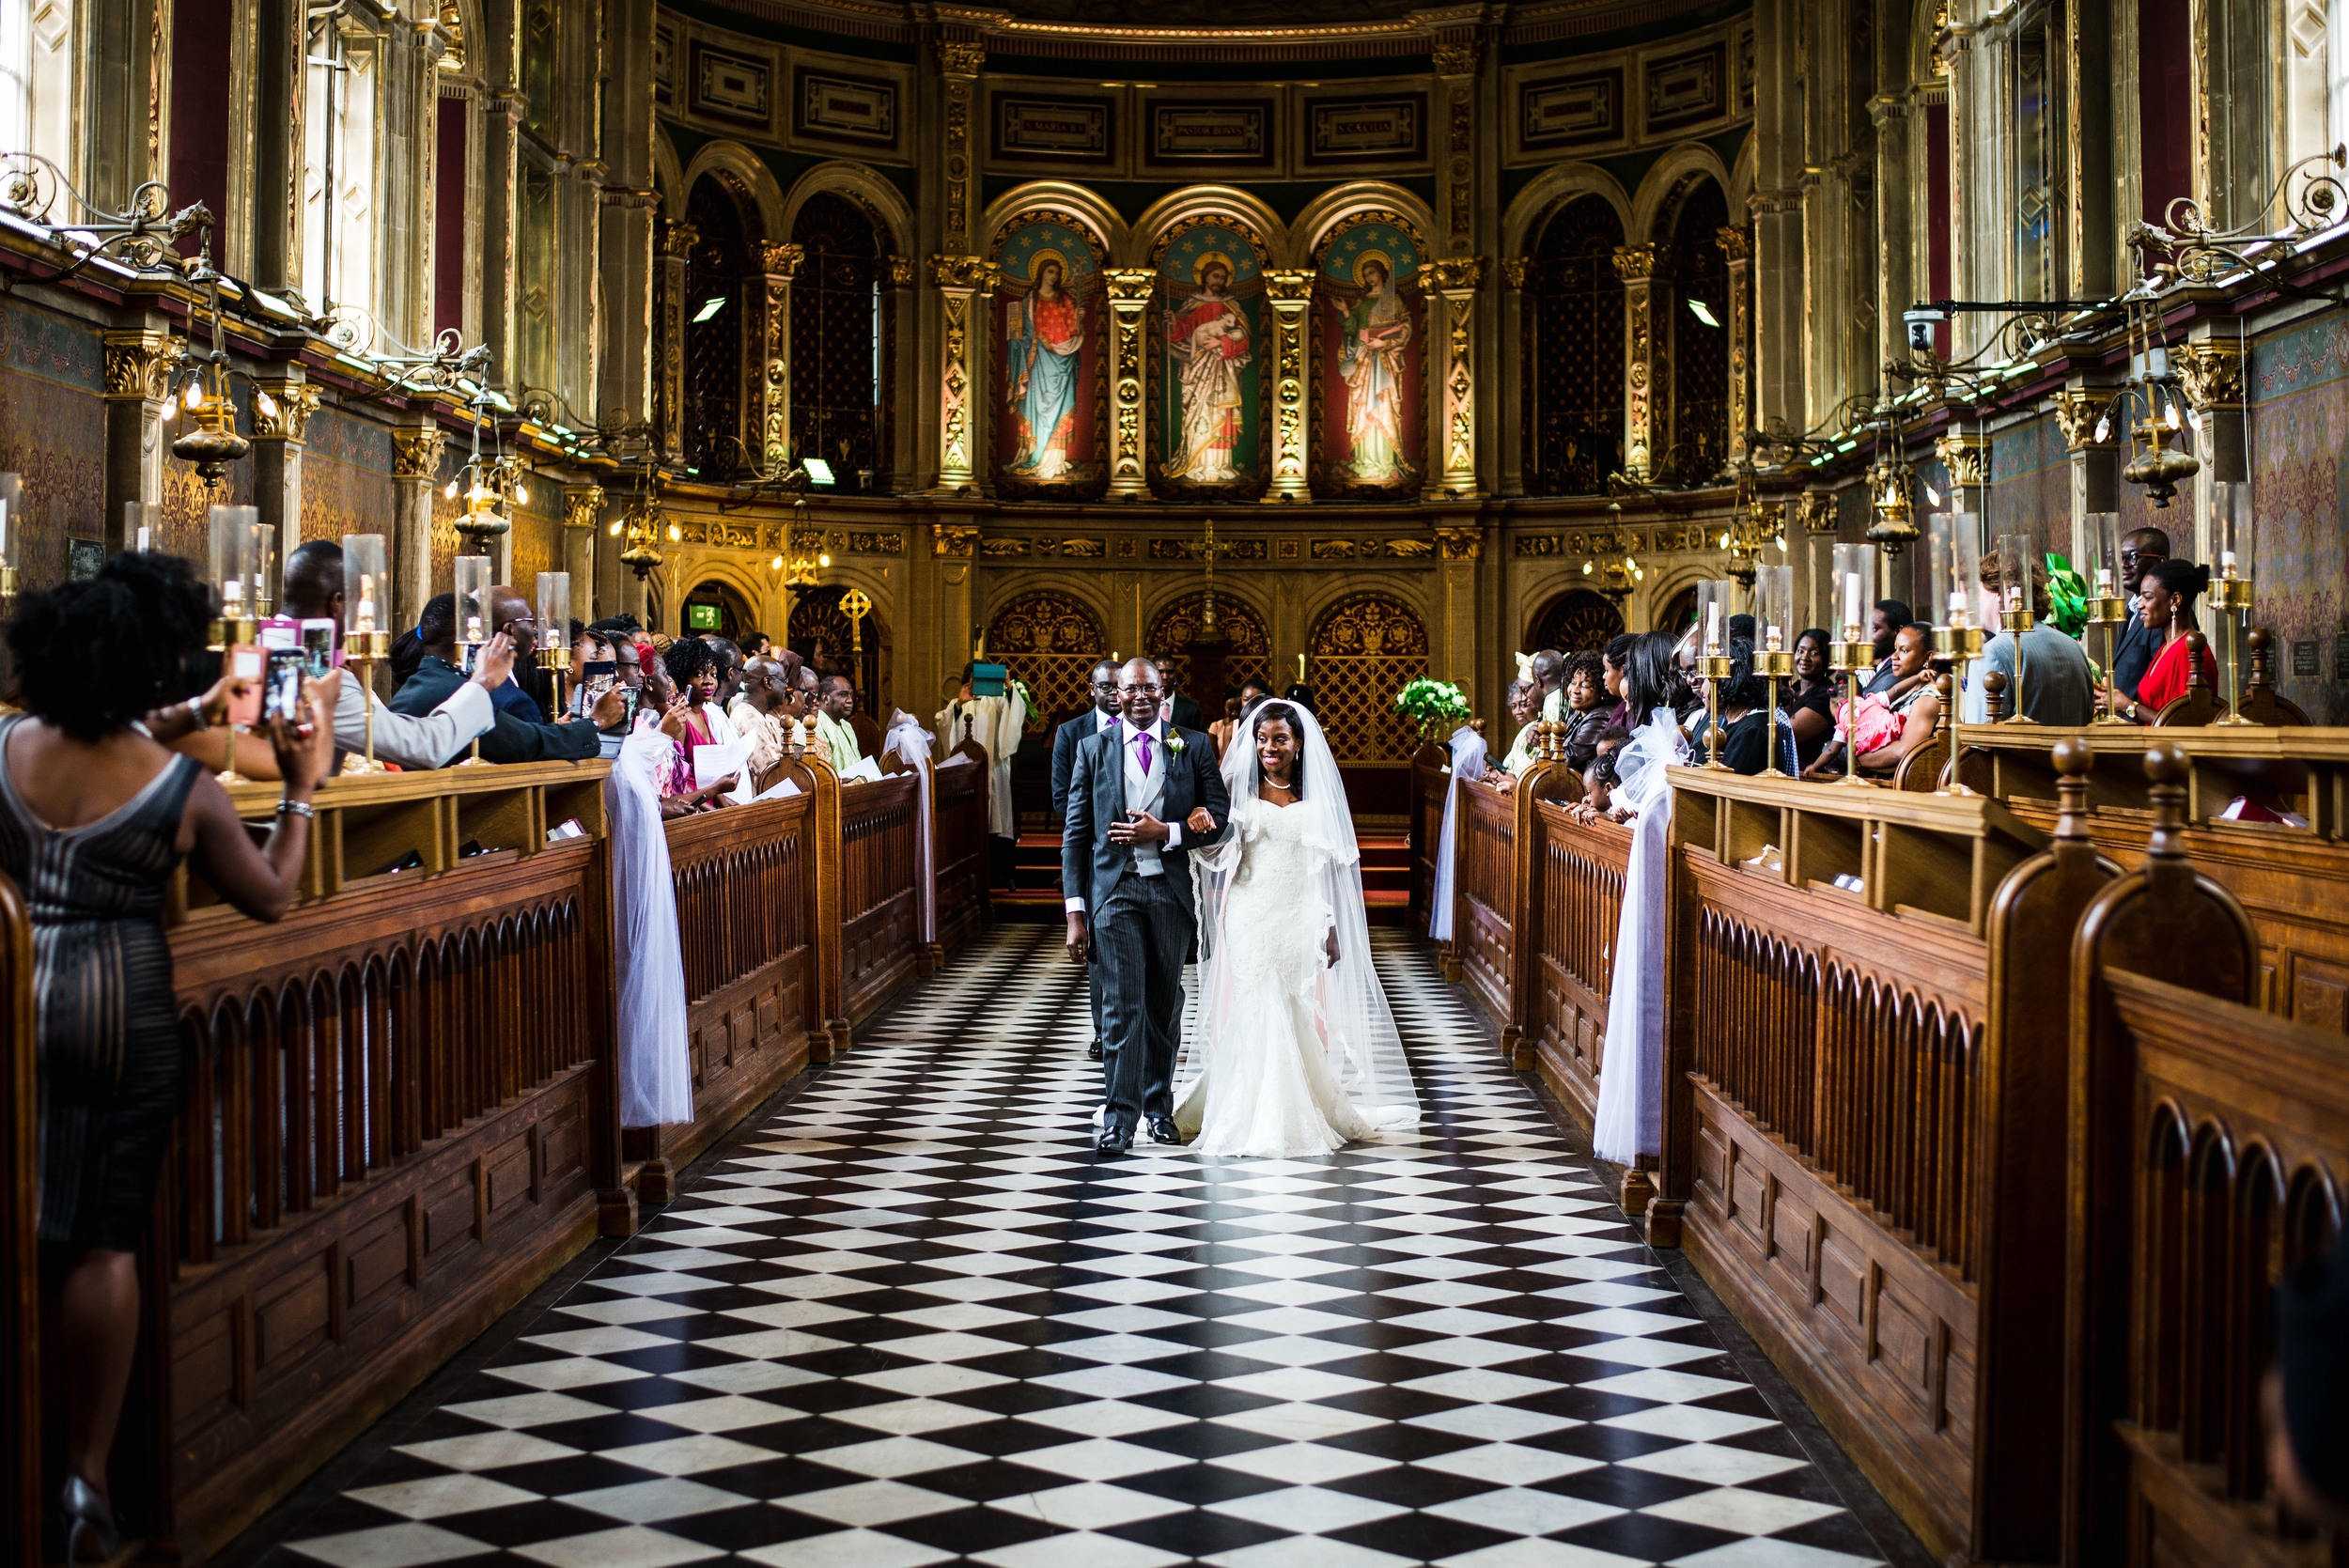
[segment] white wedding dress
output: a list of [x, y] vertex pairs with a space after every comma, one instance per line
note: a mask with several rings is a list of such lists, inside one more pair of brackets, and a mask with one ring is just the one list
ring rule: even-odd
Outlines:
[[[1252, 715], [1224, 755], [1233, 832], [1212, 850], [1193, 853], [1200, 895], [1201, 952], [1199, 1019], [1178, 1066], [1175, 1120], [1191, 1151], [1204, 1156], [1310, 1158], [1419, 1122], [1420, 1110], [1396, 1032], [1372, 962], [1353, 831], [1334, 765], [1313, 722], [1304, 758], [1306, 799], [1284, 808], [1257, 797]], [[1325, 943], [1335, 932], [1340, 962], [1330, 965]]]

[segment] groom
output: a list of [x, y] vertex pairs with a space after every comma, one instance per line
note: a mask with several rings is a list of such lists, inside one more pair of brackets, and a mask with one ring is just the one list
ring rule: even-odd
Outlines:
[[[1105, 1043], [1105, 1110], [1097, 1147], [1106, 1154], [1129, 1150], [1138, 1122], [1145, 1118], [1154, 1141], [1180, 1143], [1173, 1117], [1172, 1081], [1182, 1006], [1181, 971], [1197, 935], [1188, 850], [1215, 844], [1228, 831], [1228, 802], [1210, 737], [1161, 722], [1159, 675], [1150, 660], [1136, 658], [1118, 672], [1119, 720], [1077, 745], [1064, 820], [1063, 873], [1069, 956], [1082, 964], [1090, 943], [1097, 943]], [[1186, 823], [1202, 807], [1214, 826], [1194, 832]]]

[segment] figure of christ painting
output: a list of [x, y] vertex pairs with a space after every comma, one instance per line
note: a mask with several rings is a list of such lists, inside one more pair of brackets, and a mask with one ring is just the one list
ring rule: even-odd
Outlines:
[[1224, 230], [1192, 232], [1172, 247], [1160, 270], [1166, 299], [1162, 326], [1169, 373], [1168, 406], [1160, 476], [1204, 487], [1242, 483], [1256, 476], [1261, 441], [1253, 412], [1260, 376], [1256, 355], [1255, 301], [1262, 288], [1260, 267], [1246, 241]]
[[1097, 351], [1092, 318], [1099, 274], [1082, 240], [1057, 225], [1037, 223], [1010, 235], [1002, 250], [1003, 419], [997, 444], [999, 466], [1005, 480], [1038, 485], [1066, 485], [1093, 479], [1098, 473], [1091, 387]]
[[1329, 312], [1324, 352], [1321, 480], [1332, 488], [1403, 488], [1419, 475], [1421, 355], [1416, 351], [1415, 306], [1402, 288], [1417, 270], [1417, 248], [1411, 237], [1391, 224], [1369, 221], [1333, 234], [1325, 254], [1320, 283]]

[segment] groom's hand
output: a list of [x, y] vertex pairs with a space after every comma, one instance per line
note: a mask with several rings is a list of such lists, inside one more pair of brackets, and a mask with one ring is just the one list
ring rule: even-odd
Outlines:
[[1206, 806], [1195, 807], [1186, 819], [1186, 826], [1190, 832], [1201, 834], [1211, 833], [1217, 830], [1215, 820]]
[[1121, 846], [1136, 844], [1164, 844], [1170, 837], [1167, 824], [1145, 812], [1137, 812], [1112, 824], [1107, 834], [1111, 843]]
[[1066, 949], [1073, 963], [1082, 966], [1087, 960], [1087, 935], [1084, 916], [1071, 911], [1066, 917]]
[[1333, 926], [1326, 935], [1324, 948], [1326, 958], [1326, 967], [1334, 968], [1339, 961], [1341, 953], [1336, 931]]

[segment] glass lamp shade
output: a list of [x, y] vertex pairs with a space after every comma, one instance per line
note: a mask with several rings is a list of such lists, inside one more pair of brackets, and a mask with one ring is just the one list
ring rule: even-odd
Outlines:
[[1997, 590], [2000, 607], [2008, 618], [2011, 629], [2027, 629], [2030, 623], [2034, 598], [2032, 587], [2035, 550], [2030, 535], [2005, 534], [1999, 536], [1997, 543]]
[[1871, 612], [1875, 596], [1875, 546], [1864, 543], [1838, 543], [1833, 547], [1832, 568], [1835, 583], [1835, 613], [1843, 641], [1857, 642], [1868, 637]]
[[478, 644], [488, 640], [490, 625], [490, 595], [491, 561], [488, 555], [459, 555], [453, 561], [455, 611], [458, 640], [466, 644]]
[[342, 535], [346, 631], [367, 636], [388, 630], [392, 613], [385, 537], [382, 534]]
[[570, 574], [567, 571], [538, 573], [537, 579], [537, 610], [539, 645], [544, 662], [559, 669], [568, 665], [570, 650]]
[[1980, 536], [1977, 513], [1935, 513], [1928, 518], [1928, 578], [1933, 624], [1943, 629], [1980, 627]]
[[1790, 565], [1757, 565], [1753, 598], [1756, 625], [1756, 648], [1761, 653], [1791, 652], [1796, 630], [1792, 624], [1794, 598], [1793, 568]]
[[258, 594], [256, 582], [258, 567], [257, 508], [250, 506], [214, 506], [209, 510], [209, 576], [218, 598], [222, 619], [231, 621], [257, 619]]
[[2112, 512], [2088, 514], [2084, 523], [2084, 540], [2088, 578], [2094, 595], [2101, 598], [2118, 596], [2123, 593], [2122, 531], [2120, 514]]

